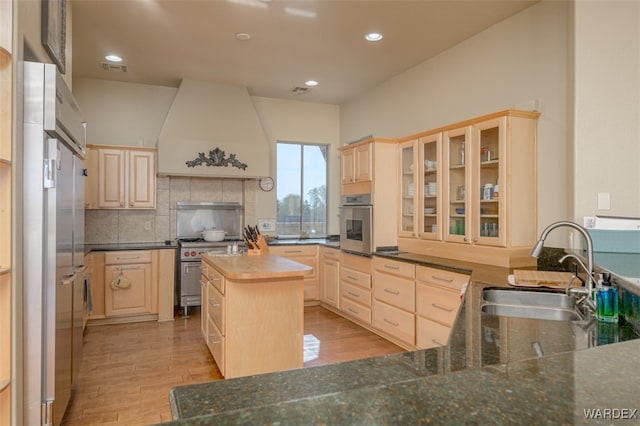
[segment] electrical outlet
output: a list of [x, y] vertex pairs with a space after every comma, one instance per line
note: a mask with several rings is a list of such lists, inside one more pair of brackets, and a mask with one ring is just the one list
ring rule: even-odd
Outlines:
[[148, 231], [151, 230], [152, 230], [152, 221], [148, 220], [150, 221], [145, 221], [144, 225], [144, 229]]
[[276, 223], [276, 219], [258, 219], [258, 227], [261, 233], [262, 232], [275, 232]]

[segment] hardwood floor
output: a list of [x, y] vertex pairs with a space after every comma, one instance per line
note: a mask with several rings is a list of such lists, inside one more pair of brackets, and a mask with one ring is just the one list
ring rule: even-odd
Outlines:
[[[171, 388], [175, 386], [222, 379], [219, 371], [205, 344], [200, 331], [200, 315], [195, 310], [187, 320], [178, 316], [171, 322], [149, 322], [88, 327], [85, 332], [82, 365], [77, 389], [62, 423], [64, 426], [89, 425], [147, 425], [171, 420], [168, 394]], [[405, 351], [399, 347], [323, 308], [317, 306], [305, 308], [304, 323], [305, 336], [304, 349], [304, 367], [321, 365]]]

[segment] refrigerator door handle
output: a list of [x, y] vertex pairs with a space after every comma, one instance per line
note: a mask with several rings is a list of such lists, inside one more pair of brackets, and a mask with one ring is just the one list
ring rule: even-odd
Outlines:
[[57, 159], [60, 156], [57, 144], [57, 139], [49, 138], [47, 140], [47, 154], [48, 158], [44, 158], [43, 162], [44, 172], [44, 179], [43, 186], [45, 189], [52, 188], [56, 188], [56, 171], [59, 170], [60, 165]]

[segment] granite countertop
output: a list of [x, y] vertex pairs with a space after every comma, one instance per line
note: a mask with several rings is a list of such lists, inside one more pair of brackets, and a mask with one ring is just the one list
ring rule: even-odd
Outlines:
[[202, 254], [203, 259], [215, 269], [227, 278], [237, 280], [272, 279], [276, 278], [301, 277], [307, 272], [312, 270], [312, 267], [278, 256], [267, 254], [258, 255], [254, 256], [250, 255], [214, 255]]
[[174, 249], [178, 249], [178, 244], [174, 241], [169, 241], [167, 242], [153, 242], [131, 243], [117, 243], [95, 244], [85, 244], [85, 252], [88, 253], [92, 251], [115, 251], [138, 250]]
[[[584, 330], [567, 322], [498, 317], [479, 312], [482, 290], [491, 284], [475, 282], [467, 290], [464, 303], [454, 326], [448, 346], [336, 364], [178, 387], [172, 390], [170, 397], [176, 425], [227, 424], [346, 424], [487, 423], [570, 424], [585, 419], [583, 410], [593, 408], [640, 408], [636, 395], [640, 390], [640, 372], [634, 360], [640, 348], [640, 341], [631, 328], [623, 324], [619, 328], [595, 322], [583, 324]], [[539, 358], [533, 347], [535, 341], [546, 355]], [[490, 268], [481, 274], [491, 275], [498, 272]]]

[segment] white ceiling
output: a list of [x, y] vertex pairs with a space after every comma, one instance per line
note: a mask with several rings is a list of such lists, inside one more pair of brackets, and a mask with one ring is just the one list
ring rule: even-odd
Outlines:
[[[69, 2], [72, 8], [73, 78], [84, 77], [177, 87], [183, 77], [247, 87], [250, 95], [338, 104], [416, 65], [506, 18], [534, 4], [537, 0], [460, 1], [402, 0], [299, 0], [295, 1], [233, 0], [74, 0]], [[128, 72], [102, 69], [101, 63], [109, 52], [122, 56]], [[291, 90], [310, 79], [318, 80], [320, 84], [302, 95]], [[384, 39], [377, 43], [366, 42], [363, 35], [373, 31], [384, 33]], [[251, 40], [241, 42], [234, 35], [239, 32], [251, 34]]]

